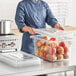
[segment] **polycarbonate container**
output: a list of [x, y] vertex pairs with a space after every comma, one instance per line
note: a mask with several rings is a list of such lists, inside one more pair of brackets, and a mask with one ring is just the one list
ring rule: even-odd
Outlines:
[[41, 62], [40, 58], [34, 56], [30, 54], [22, 52], [23, 51], [18, 51], [16, 52], [12, 52], [4, 53], [0, 53], [0, 61], [9, 65], [10, 66], [17, 68], [20, 67], [18, 68], [23, 67], [32, 66], [36, 65], [40, 65], [41, 63]]
[[57, 37], [51, 36], [50, 37], [42, 35], [34, 35], [36, 36], [32, 36], [34, 42], [35, 54], [37, 56], [43, 59], [50, 61], [60, 61], [69, 60], [71, 55], [71, 40], [70, 39], [66, 39], [65, 41], [65, 39], [60, 37], [61, 38]]

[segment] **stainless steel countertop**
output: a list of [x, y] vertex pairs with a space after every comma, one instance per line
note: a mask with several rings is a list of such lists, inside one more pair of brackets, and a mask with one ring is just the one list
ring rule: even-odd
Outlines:
[[[5, 75], [6, 76], [30, 76], [34, 75], [45, 74], [59, 72], [63, 71], [74, 70], [76, 66], [76, 60], [75, 62], [76, 58], [75, 60], [76, 56], [76, 44], [75, 46], [76, 42], [76, 41], [73, 41], [72, 49], [71, 52], [71, 56], [70, 61], [60, 62], [55, 62], [51, 63], [53, 62], [42, 61], [42, 64], [37, 66], [24, 67], [20, 68], [14, 68], [1, 62], [0, 63], [0, 76], [4, 75], [3, 76]], [[75, 74], [75, 76], [76, 76], [76, 75]]]

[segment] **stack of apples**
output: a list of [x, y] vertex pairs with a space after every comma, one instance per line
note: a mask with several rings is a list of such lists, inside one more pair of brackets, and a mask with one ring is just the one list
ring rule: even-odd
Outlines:
[[36, 46], [37, 44], [36, 55], [42, 58], [46, 59], [50, 61], [54, 61], [59, 60], [68, 59], [70, 55], [69, 52], [70, 54], [69, 46], [68, 48], [67, 42], [61, 41], [55, 37], [52, 37], [44, 36], [43, 39], [37, 41]]

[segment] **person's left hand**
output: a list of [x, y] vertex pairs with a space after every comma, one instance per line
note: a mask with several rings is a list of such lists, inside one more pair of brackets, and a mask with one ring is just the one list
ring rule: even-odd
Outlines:
[[61, 30], [64, 30], [64, 28], [58, 24], [56, 24], [55, 23], [54, 28]]

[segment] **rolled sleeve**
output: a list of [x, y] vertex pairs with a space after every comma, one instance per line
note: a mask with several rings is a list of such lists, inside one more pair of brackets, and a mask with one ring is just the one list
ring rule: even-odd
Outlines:
[[58, 23], [57, 19], [56, 19], [48, 5], [47, 3], [46, 5], [46, 12], [47, 16], [46, 14], [46, 20], [47, 24], [51, 26], [52, 27], [54, 27], [55, 24], [59, 24]]
[[26, 26], [25, 22], [25, 18], [24, 7], [22, 3], [20, 2], [17, 7], [15, 18], [15, 21], [18, 27], [20, 32], [22, 32], [21, 28], [22, 30], [22, 27]]

